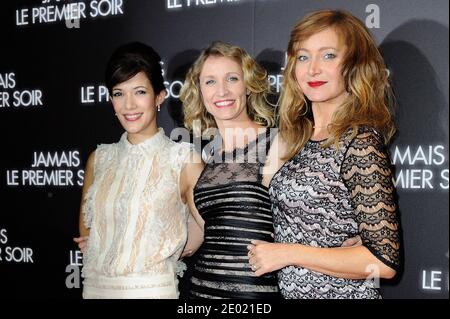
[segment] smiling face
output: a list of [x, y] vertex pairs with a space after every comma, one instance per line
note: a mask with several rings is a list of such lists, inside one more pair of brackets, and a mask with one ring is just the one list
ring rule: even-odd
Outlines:
[[221, 56], [211, 56], [206, 59], [203, 65], [199, 78], [201, 91], [203, 102], [207, 110], [214, 118], [218, 126], [232, 121], [239, 122], [249, 120], [247, 110], [246, 87], [242, 68], [237, 62], [230, 58]]
[[150, 137], [157, 132], [156, 113], [156, 107], [163, 102], [165, 91], [163, 91], [156, 97], [152, 86], [148, 78], [144, 72], [138, 72], [135, 76], [124, 82], [115, 85], [112, 90], [112, 103], [117, 116], [123, 128], [127, 131], [130, 142], [135, 143], [141, 142]]
[[331, 28], [326, 29], [311, 36], [301, 43], [297, 52], [297, 59], [295, 67], [295, 75], [301, 90], [312, 103], [329, 103], [335, 105], [339, 105], [343, 103], [346, 97], [345, 82], [342, 73], [342, 63], [345, 56], [345, 46], [340, 43], [339, 38], [335, 30]]

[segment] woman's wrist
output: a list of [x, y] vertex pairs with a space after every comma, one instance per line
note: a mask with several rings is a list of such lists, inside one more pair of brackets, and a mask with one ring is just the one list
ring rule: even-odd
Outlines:
[[285, 263], [284, 267], [291, 266], [296, 266], [300, 263], [299, 260], [299, 249], [301, 248], [299, 244], [289, 243], [285, 243], [282, 248], [284, 253], [284, 258], [282, 259], [286, 262]]

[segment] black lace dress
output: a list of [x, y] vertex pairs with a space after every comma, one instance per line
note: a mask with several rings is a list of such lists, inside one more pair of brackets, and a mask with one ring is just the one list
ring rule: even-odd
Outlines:
[[259, 277], [255, 276], [248, 263], [247, 248], [251, 240], [262, 240], [272, 242], [273, 225], [271, 207], [267, 188], [261, 184], [262, 180], [261, 172], [270, 144], [269, 130], [265, 130], [255, 141], [251, 142], [243, 149], [238, 149], [231, 153], [220, 153], [218, 158], [213, 155], [207, 163], [194, 190], [194, 200], [197, 208], [205, 222], [205, 234], [204, 242], [198, 252], [198, 258], [195, 264], [191, 281], [190, 298], [231, 298], [242, 299], [265, 298], [280, 298], [276, 275], [272, 273]]
[[[308, 141], [302, 150], [295, 156], [284, 164], [274, 176], [270, 185], [270, 195], [273, 205], [275, 242], [298, 243], [314, 247], [340, 247], [345, 240], [359, 234], [362, 238], [363, 244], [381, 261], [393, 269], [397, 269], [399, 265], [399, 235], [390, 159], [382, 142], [382, 138], [375, 130], [361, 127], [353, 139], [342, 137], [339, 150], [332, 147], [322, 147], [320, 142]], [[280, 290], [285, 298], [333, 298], [363, 298], [376, 299], [380, 297], [375, 280], [353, 280], [334, 277], [300, 267], [288, 266], [278, 272]]]

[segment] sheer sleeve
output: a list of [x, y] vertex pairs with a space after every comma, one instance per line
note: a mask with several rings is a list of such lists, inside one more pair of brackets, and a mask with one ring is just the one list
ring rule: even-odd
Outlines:
[[395, 193], [389, 156], [380, 136], [374, 130], [361, 132], [353, 139], [348, 148], [341, 169], [342, 176], [350, 193], [353, 208], [354, 207], [360, 235], [364, 246], [368, 248], [378, 259], [391, 268], [398, 270], [400, 262], [399, 257], [399, 224], [395, 199]]
[[84, 196], [82, 204], [83, 206], [83, 220], [85, 228], [90, 229], [93, 221], [94, 215], [94, 205], [95, 201], [94, 199], [97, 188], [97, 183], [95, 183], [95, 178], [98, 173], [99, 167], [99, 163], [105, 162], [107, 157], [108, 151], [111, 147], [106, 144], [100, 144], [95, 151], [94, 161], [93, 166], [93, 181], [89, 188]]

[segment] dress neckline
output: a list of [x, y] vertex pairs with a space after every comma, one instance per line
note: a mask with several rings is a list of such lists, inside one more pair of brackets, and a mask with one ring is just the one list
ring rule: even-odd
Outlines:
[[325, 139], [316, 140], [310, 139], [307, 141], [314, 144], [319, 144], [324, 142], [329, 138], [325, 138]]
[[[236, 155], [236, 152], [241, 150], [245, 153], [247, 152], [250, 146], [256, 145], [263, 135], [266, 135], [268, 131], [268, 127], [264, 128], [264, 131], [256, 135], [256, 138], [248, 142], [245, 146], [241, 147], [235, 147], [233, 150], [220, 152], [222, 156], [226, 155], [231, 154], [233, 155], [233, 159]], [[212, 156], [214, 154], [214, 150], [213, 148], [213, 152]], [[221, 151], [221, 149], [218, 150]]]
[[147, 152], [151, 152], [158, 148], [162, 145], [166, 138], [163, 128], [158, 128], [157, 133], [143, 141], [137, 144], [132, 144], [128, 139], [128, 133], [124, 132], [121, 137], [119, 143], [118, 143], [122, 150], [133, 153], [138, 152], [136, 153]]

